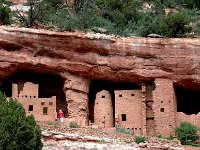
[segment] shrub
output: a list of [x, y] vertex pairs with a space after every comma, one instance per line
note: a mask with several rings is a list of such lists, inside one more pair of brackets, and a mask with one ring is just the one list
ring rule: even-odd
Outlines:
[[160, 24], [160, 20], [162, 20], [161, 17], [152, 13], [145, 13], [142, 18], [142, 19], [138, 21], [137, 26], [137, 28], [135, 32], [137, 33], [137, 35], [145, 37], [150, 34], [161, 34]]
[[195, 29], [195, 33], [198, 35], [200, 35], [200, 24], [197, 24]]
[[48, 125], [51, 126], [60, 126], [60, 124], [55, 122], [56, 123], [52, 122], [49, 122]]
[[181, 2], [179, 3], [186, 5], [184, 6], [191, 9], [194, 8], [198, 8], [199, 10], [200, 6], [200, 1], [198, 0], [181, 0]]
[[30, 150], [38, 150], [42, 149], [41, 136], [41, 131], [39, 126], [37, 125], [35, 120], [33, 116], [26, 116], [25, 111], [22, 105], [16, 100], [12, 98], [6, 98], [6, 96], [0, 92], [0, 143], [0, 149], [4, 149], [15, 150], [13, 149], [19, 150], [23, 149]]
[[197, 132], [198, 132], [199, 128], [196, 126], [195, 126], [188, 122], [183, 122], [179, 125], [181, 126], [176, 127], [175, 130], [176, 131], [178, 135], [178, 139], [180, 140], [183, 145], [188, 145], [195, 146], [199, 145], [196, 142], [200, 137]]
[[143, 136], [136, 136], [135, 138], [135, 142], [138, 144], [146, 141], [147, 139], [147, 137]]
[[27, 12], [25, 10], [21, 9], [16, 10], [13, 14], [15, 17], [21, 24], [23, 26], [30, 28], [37, 22], [42, 20], [42, 7], [40, 2], [38, 1], [40, 0], [27, 0], [27, 5], [30, 7]]
[[69, 127], [72, 128], [80, 128], [80, 127], [77, 123], [73, 121], [74, 122], [70, 122]]
[[100, 145], [101, 144], [105, 144], [106, 143], [105, 138], [104, 140], [103, 138], [99, 140]]
[[[41, 13], [41, 17], [43, 22], [47, 21], [48, 20], [50, 16], [55, 15], [60, 9], [61, 11], [63, 7], [63, 3], [64, 1], [62, 0], [42, 0], [40, 3], [41, 8], [40, 6], [41, 9], [42, 7]], [[66, 12], [68, 11], [66, 10], [65, 10]]]
[[116, 127], [116, 133], [121, 134], [131, 134], [131, 132], [130, 131], [125, 129], [126, 128]]
[[77, 25], [75, 24], [76, 22], [76, 18], [73, 18], [70, 16], [69, 15], [66, 10], [67, 9], [61, 9], [54, 13], [49, 15], [46, 19], [45, 22], [48, 26], [48, 27], [53, 28], [57, 28], [61, 31], [65, 31], [65, 30], [69, 31], [73, 31], [75, 30]]
[[11, 20], [10, 19], [10, 15], [11, 11], [9, 7], [3, 3], [3, 0], [0, 0], [0, 25], [3, 24], [3, 25], [8, 24], [10, 24]]
[[139, 18], [139, 13], [138, 8], [141, 6], [142, 2], [138, 0], [102, 0], [97, 0], [96, 4], [100, 11], [101, 16], [106, 19], [111, 21], [111, 22], [115, 24], [116, 27], [124, 27], [129, 23], [127, 22], [133, 21], [137, 21]]
[[175, 139], [174, 138], [171, 134], [170, 135], [166, 137], [166, 139], [171, 140]]
[[163, 138], [162, 134], [158, 132], [156, 134], [157, 139], [158, 138]]
[[191, 31], [191, 28], [189, 26], [189, 22], [190, 22], [184, 13], [176, 12], [178, 13], [172, 13], [167, 16], [167, 17], [162, 20], [161, 25], [161, 31], [164, 36], [169, 37], [175, 37], [175, 38], [186, 33]]

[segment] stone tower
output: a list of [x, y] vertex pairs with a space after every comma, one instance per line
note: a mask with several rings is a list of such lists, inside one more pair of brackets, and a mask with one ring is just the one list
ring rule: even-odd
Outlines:
[[111, 96], [109, 92], [104, 90], [99, 92], [96, 95], [96, 97], [94, 107], [94, 123], [100, 127], [103, 128], [109, 128], [114, 126], [113, 109]]

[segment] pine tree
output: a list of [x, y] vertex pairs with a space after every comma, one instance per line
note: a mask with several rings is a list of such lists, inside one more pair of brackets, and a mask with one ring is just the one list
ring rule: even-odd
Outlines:
[[16, 100], [12, 98], [6, 98], [6, 97], [1, 91], [0, 93], [0, 143], [0, 150], [38, 150], [42, 149], [41, 136], [41, 132], [40, 128], [37, 124], [33, 116], [26, 116], [25, 111], [22, 105]]

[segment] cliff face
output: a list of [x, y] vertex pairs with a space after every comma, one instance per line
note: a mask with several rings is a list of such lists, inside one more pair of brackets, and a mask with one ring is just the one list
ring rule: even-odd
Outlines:
[[49, 73], [58, 74], [64, 77], [68, 73], [90, 80], [95, 79], [100, 79], [118, 82], [129, 82], [152, 81], [156, 78], [168, 78], [172, 80], [175, 85], [183, 86], [188, 88], [200, 90], [200, 38], [188, 39], [140, 38], [118, 38], [106, 35], [94, 34], [72, 33], [64, 33], [31, 29], [6, 27], [2, 26], [0, 28], [0, 72], [1, 80], [14, 73], [20, 70], [29, 70], [44, 73]]

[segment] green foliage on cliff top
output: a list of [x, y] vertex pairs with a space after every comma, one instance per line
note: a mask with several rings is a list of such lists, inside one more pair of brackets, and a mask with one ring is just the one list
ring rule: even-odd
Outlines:
[[[200, 0], [74, 0], [74, 5], [70, 7], [64, 4], [64, 1], [60, 0], [43, 0], [42, 2], [38, 1], [36, 4], [41, 7], [40, 11], [42, 11], [40, 16], [41, 18], [37, 20], [43, 24], [46, 24], [49, 28], [53, 28], [62, 31], [74, 31], [78, 30], [86, 32], [90, 31], [99, 32], [103, 29], [108, 34], [112, 34], [124, 36], [143, 36], [145, 37], [150, 34], [159, 34], [165, 37], [183, 37], [187, 33], [194, 32], [199, 35], [199, 22]], [[168, 8], [169, 13], [165, 12]], [[33, 9], [36, 11], [38, 9]]]
[[3, 25], [8, 24], [10, 24], [11, 20], [10, 19], [10, 15], [11, 11], [9, 7], [8, 8], [8, 4], [7, 6], [3, 0], [0, 0], [0, 25], [3, 24]]

